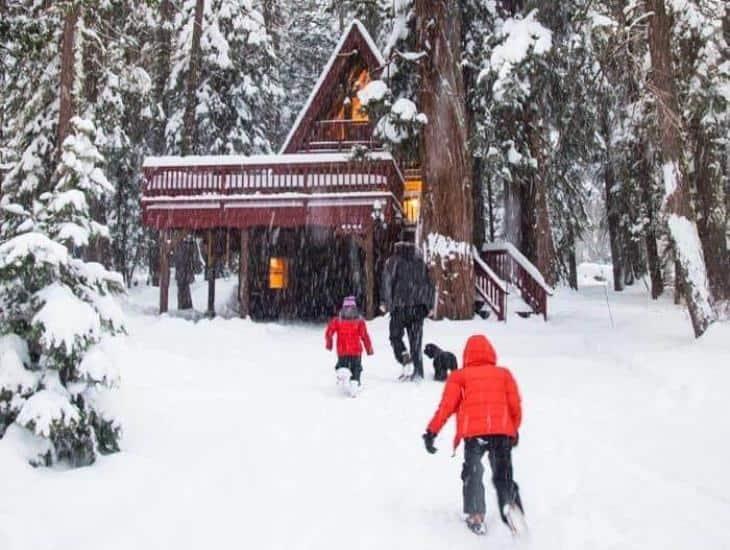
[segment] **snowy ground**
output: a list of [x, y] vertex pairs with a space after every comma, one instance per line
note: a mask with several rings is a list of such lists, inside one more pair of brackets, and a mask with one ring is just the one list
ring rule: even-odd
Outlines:
[[[6, 440], [0, 442], [0, 550], [13, 550], [358, 549], [532, 548], [539, 549], [730, 549], [730, 431], [725, 394], [729, 391], [730, 326], [716, 326], [698, 343], [693, 341], [687, 315], [666, 300], [652, 304], [641, 287], [618, 295], [597, 284], [575, 293], [563, 290], [550, 303], [550, 322], [510, 315], [508, 322], [426, 323], [426, 339], [460, 354], [467, 335], [483, 331], [493, 340], [503, 363], [512, 369], [522, 389], [525, 421], [514, 460], [532, 533], [529, 540], [516, 543], [496, 520], [494, 492], [488, 491], [488, 538], [476, 538], [460, 524], [460, 455], [450, 456], [453, 420], [438, 438], [439, 454], [427, 455], [419, 438], [438, 401], [442, 385], [429, 380], [419, 385], [398, 383], [387, 340], [387, 323], [382, 319], [369, 324], [377, 355], [365, 359], [364, 392], [355, 400], [340, 395], [334, 386], [333, 357], [323, 349], [323, 326], [259, 324], [233, 319], [189, 321], [152, 315], [157, 297], [153, 289], [135, 289], [127, 303], [129, 336], [115, 344], [123, 371], [124, 451], [78, 471], [33, 470], [24, 463]], [[231, 282], [219, 285], [220, 308], [230, 294]], [[204, 305], [204, 287], [196, 286], [196, 304]]]

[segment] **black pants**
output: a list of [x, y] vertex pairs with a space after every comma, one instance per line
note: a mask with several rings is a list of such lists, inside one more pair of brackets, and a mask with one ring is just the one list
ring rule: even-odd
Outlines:
[[396, 308], [391, 312], [389, 329], [391, 345], [395, 356], [398, 362], [402, 361], [403, 354], [406, 350], [405, 346], [403, 342], [404, 331], [407, 332], [409, 344], [409, 352], [413, 362], [414, 368], [414, 376], [423, 378], [424, 375], [421, 350], [422, 344], [423, 324], [428, 312], [425, 306], [420, 305], [401, 308]]
[[350, 370], [351, 376], [350, 380], [360, 383], [360, 378], [362, 370], [361, 356], [342, 356], [338, 358], [335, 370], [342, 368]]
[[488, 452], [492, 475], [492, 480], [498, 496], [499, 510], [502, 520], [506, 523], [503, 509], [506, 504], [516, 504], [522, 511], [522, 505], [517, 484], [513, 480], [512, 473], [511, 454], [512, 442], [508, 436], [498, 435], [473, 437], [465, 439], [464, 460], [462, 472], [464, 513], [469, 514], [482, 514], [486, 513], [485, 498], [485, 489], [482, 481], [484, 470], [482, 463], [483, 455]]

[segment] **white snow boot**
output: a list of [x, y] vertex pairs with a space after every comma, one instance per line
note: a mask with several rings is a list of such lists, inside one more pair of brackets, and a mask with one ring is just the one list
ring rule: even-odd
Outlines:
[[361, 390], [361, 386], [359, 382], [355, 380], [350, 380], [347, 386], [347, 391], [349, 396], [354, 398], [355, 397], [359, 394]]
[[351, 377], [351, 373], [348, 369], [344, 368], [340, 368], [336, 370], [336, 375], [337, 385], [341, 387], [345, 388], [349, 381]]

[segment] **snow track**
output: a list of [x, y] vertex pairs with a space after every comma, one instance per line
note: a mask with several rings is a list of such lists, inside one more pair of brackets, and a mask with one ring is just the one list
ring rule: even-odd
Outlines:
[[[385, 319], [369, 323], [377, 355], [364, 358], [363, 391], [355, 400], [345, 397], [335, 383], [334, 357], [323, 348], [323, 326], [257, 324], [236, 319], [187, 320], [141, 314], [155, 298], [147, 288], [132, 295], [129, 308], [129, 337], [114, 344], [123, 372], [124, 451], [85, 469], [65, 472], [30, 469], [7, 439], [0, 441], [0, 546], [3, 550], [198, 549], [442, 549], [446, 548], [641, 549], [730, 548], [730, 430], [724, 397], [730, 382], [727, 366], [729, 326], [716, 326], [697, 344], [682, 311], [664, 302], [652, 303], [637, 289], [620, 296], [609, 294], [616, 328], [610, 328], [603, 288], [587, 288], [577, 295], [562, 290], [552, 302], [551, 322], [510, 316], [508, 324], [478, 319], [463, 323], [427, 323], [424, 338], [460, 355], [466, 336], [481, 330], [491, 338], [504, 364], [512, 368], [524, 396], [525, 422], [513, 460], [531, 530], [529, 540], [516, 542], [497, 518], [495, 492], [488, 486], [487, 538], [474, 537], [460, 522], [460, 453], [451, 457], [452, 422], [437, 439], [438, 454], [426, 455], [420, 436], [439, 399], [442, 384], [427, 380], [420, 384], [395, 382], [400, 370], [390, 356]], [[201, 284], [194, 298], [203, 304]]]

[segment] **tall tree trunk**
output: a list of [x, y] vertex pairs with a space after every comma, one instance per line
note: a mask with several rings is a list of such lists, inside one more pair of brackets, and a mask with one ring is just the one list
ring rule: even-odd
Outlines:
[[641, 189], [642, 200], [646, 217], [648, 221], [645, 231], [645, 242], [651, 286], [651, 294], [653, 299], [657, 299], [663, 292], [664, 288], [661, 261], [658, 250], [656, 210], [654, 202], [654, 185], [650, 162], [645, 144], [641, 141], [637, 147], [637, 158], [639, 162], [638, 168], [639, 172], [638, 176]]
[[75, 104], [73, 94], [73, 90], [75, 78], [75, 45], [80, 7], [78, 3], [74, 2], [68, 6], [65, 14], [61, 42], [61, 66], [59, 94], [59, 114], [57, 134], [58, 141], [57, 146], [57, 154], [60, 159], [63, 142], [70, 132], [70, 122], [75, 110]]
[[190, 60], [186, 82], [185, 103], [183, 118], [183, 133], [181, 141], [181, 155], [192, 155], [197, 145], [197, 127], [195, 115], [197, 104], [197, 98], [196, 94], [199, 83], [202, 60], [201, 38], [205, 0], [196, 0], [190, 56]]
[[490, 242], [494, 242], [495, 238], [494, 210], [493, 201], [493, 189], [492, 180], [488, 172], [486, 175], [487, 209], [488, 213], [489, 225], [489, 236]]
[[532, 192], [534, 199], [534, 210], [535, 220], [533, 232], [534, 236], [534, 263], [549, 286], [555, 286], [558, 281], [558, 273], [556, 249], [552, 233], [552, 227], [549, 214], [547, 182], [545, 169], [546, 161], [543, 151], [544, 140], [542, 134], [543, 130], [537, 114], [533, 112], [528, 120], [527, 127], [530, 151], [532, 158], [536, 160], [538, 168], [531, 173]]
[[646, 6], [649, 23], [649, 41], [652, 69], [652, 88], [656, 97], [665, 190], [663, 209], [668, 219], [669, 230], [675, 245], [680, 273], [684, 283], [685, 296], [695, 336], [699, 338], [716, 318], [710, 302], [710, 294], [706, 283], [707, 271], [689, 192], [689, 184], [686, 172], [680, 114], [671, 55], [671, 19], [667, 12], [664, 0], [646, 0]]
[[620, 217], [620, 208], [616, 190], [616, 181], [611, 144], [611, 134], [607, 108], [604, 108], [601, 117], [601, 129], [606, 147], [606, 154], [604, 168], [604, 175], [608, 232], [609, 236], [613, 272], [614, 290], [621, 292], [624, 288], [624, 282], [625, 260], [621, 244]]
[[[172, 0], [161, 0], [159, 6], [160, 20], [155, 33], [154, 91], [156, 103], [160, 109], [155, 118], [151, 143], [152, 153], [159, 155], [163, 155], [168, 152], [166, 140], [166, 126], [170, 108], [167, 87], [170, 74], [172, 47], [172, 27], [174, 12]], [[159, 232], [147, 230], [148, 234], [147, 240], [149, 250], [147, 255], [152, 286], [159, 285], [159, 257], [160, 253]]]
[[474, 299], [473, 260], [471, 254], [473, 230], [473, 208], [467, 140], [467, 123], [460, 48], [461, 34], [460, 10], [454, 8], [448, 0], [416, 0], [415, 8], [418, 43], [427, 56], [421, 64], [421, 108], [429, 120], [422, 135], [423, 171], [425, 187], [422, 223], [430, 269], [438, 291], [436, 314], [440, 317], [467, 319], [473, 317]]
[[169, 96], [167, 89], [170, 73], [172, 49], [172, 25], [174, 13], [172, 0], [161, 0], [159, 6], [159, 23], [156, 28], [155, 35], [154, 88], [155, 100], [161, 111], [157, 113], [151, 146], [154, 154], [162, 155], [167, 152], [165, 133], [167, 119], [169, 112]]
[[567, 231], [567, 242], [568, 276], [568, 280], [570, 288], [578, 291], [578, 285], [577, 264], [575, 242], [575, 232], [572, 223], [569, 223]]
[[695, 137], [694, 174], [698, 209], [697, 224], [706, 263], [709, 287], [713, 301], [718, 302], [730, 300], [730, 256], [728, 252], [726, 233], [726, 222], [725, 195], [720, 161], [713, 159], [710, 139], [702, 129], [698, 120], [692, 131]]
[[486, 232], [485, 223], [485, 213], [483, 175], [483, 159], [480, 157], [472, 157], [472, 186], [474, 210], [473, 237], [473, 242], [479, 251], [485, 241]]

